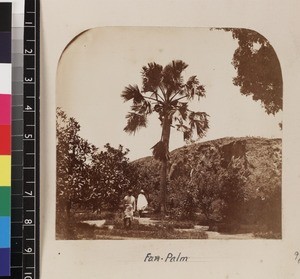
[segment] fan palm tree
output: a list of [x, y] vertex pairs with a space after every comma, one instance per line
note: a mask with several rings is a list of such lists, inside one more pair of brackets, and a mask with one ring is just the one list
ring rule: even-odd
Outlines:
[[185, 141], [190, 141], [195, 133], [200, 138], [204, 136], [208, 128], [208, 114], [204, 112], [197, 112], [191, 111], [188, 107], [188, 103], [196, 97], [199, 99], [205, 96], [205, 88], [200, 83], [196, 76], [191, 76], [185, 83], [182, 75], [183, 71], [189, 66], [181, 60], [175, 60], [164, 67], [153, 62], [143, 67], [141, 72], [142, 78], [142, 85], [141, 89], [136, 85], [127, 85], [120, 96], [126, 101], [132, 101], [131, 111], [127, 115], [127, 124], [123, 131], [133, 135], [139, 128], [147, 126], [147, 116], [153, 113], [157, 113], [162, 126], [161, 139], [152, 147], [154, 158], [161, 160], [160, 189], [160, 209], [165, 216], [166, 211], [166, 196], [169, 154], [169, 144], [171, 128], [175, 128], [183, 133], [183, 137]]

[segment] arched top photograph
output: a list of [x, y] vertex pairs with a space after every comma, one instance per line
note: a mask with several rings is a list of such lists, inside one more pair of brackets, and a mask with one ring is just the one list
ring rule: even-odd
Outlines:
[[133, 239], [282, 239], [282, 206], [281, 202], [283, 109], [283, 81], [279, 57], [269, 40], [255, 30], [225, 27], [199, 28], [155, 27], [101, 27], [85, 30], [76, 36], [66, 45], [57, 65], [56, 96], [56, 238], [65, 240], [96, 239], [126, 240]]

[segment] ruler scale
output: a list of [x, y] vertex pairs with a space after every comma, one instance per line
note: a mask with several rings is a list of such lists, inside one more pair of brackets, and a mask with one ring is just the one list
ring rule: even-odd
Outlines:
[[23, 142], [22, 138], [23, 130], [23, 90], [22, 86], [23, 64], [23, 41], [24, 19], [24, 5], [22, 5], [18, 12], [13, 14], [12, 59], [12, 137], [12, 214], [12, 233], [11, 244], [12, 248], [11, 259], [11, 278], [22, 278], [22, 270], [23, 266], [22, 257], [22, 253], [23, 235], [22, 231], [23, 217], [23, 190], [22, 192], [23, 185], [22, 181], [23, 177], [22, 171], [23, 167]]
[[12, 153], [12, 232], [12, 258], [11, 274], [13, 278], [21, 278], [22, 274], [22, 221], [22, 210], [23, 206], [22, 191], [22, 183], [23, 151], [22, 137], [23, 129], [23, 120], [22, 113], [23, 103], [22, 99], [23, 95], [23, 91], [21, 86], [17, 87], [13, 84], [22, 84], [23, 64], [22, 46], [23, 40], [24, 16], [21, 12], [18, 14], [14, 14], [13, 19], [13, 30], [12, 53], [12, 76], [13, 86], [12, 94], [13, 98], [12, 103], [12, 124], [13, 130]]
[[39, 22], [38, 15], [38, 1], [34, 0], [25, 0], [24, 30], [24, 97], [23, 101], [24, 105], [23, 111], [24, 123], [23, 145], [24, 149], [23, 184], [23, 279], [30, 279], [38, 278], [39, 272], [39, 200], [39, 193], [38, 189], [39, 185], [39, 143], [39, 96], [38, 79], [39, 75], [38, 68], [39, 59], [38, 55], [39, 51], [38, 36], [39, 31], [38, 26]]
[[12, 139], [11, 143], [12, 155], [12, 165], [11, 228], [11, 276], [2, 277], [0, 278], [21, 279], [30, 279], [39, 278], [39, 177], [39, 84], [39, 17], [39, 0], [13, 0], [13, 8], [18, 11], [13, 12], [12, 45]]

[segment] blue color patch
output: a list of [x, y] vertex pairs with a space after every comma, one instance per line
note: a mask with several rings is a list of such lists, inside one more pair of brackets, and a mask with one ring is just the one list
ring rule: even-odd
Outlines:
[[10, 249], [8, 248], [0, 248], [0, 276], [10, 276]]
[[0, 217], [0, 248], [10, 248], [10, 217]]

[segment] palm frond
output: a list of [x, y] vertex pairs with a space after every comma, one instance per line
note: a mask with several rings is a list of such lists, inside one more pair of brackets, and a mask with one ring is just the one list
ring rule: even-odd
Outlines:
[[171, 64], [173, 69], [179, 74], [181, 74], [188, 66], [188, 64], [187, 64], [181, 60], [173, 60], [169, 65]]
[[175, 119], [180, 123], [178, 124], [176, 124], [177, 130], [183, 133], [183, 137], [184, 141], [188, 141], [192, 139], [193, 131], [191, 128], [183, 124], [183, 120], [179, 118]]
[[153, 149], [153, 155], [155, 159], [162, 161], [169, 160], [169, 152], [167, 150], [166, 144], [162, 141], [160, 141], [156, 143], [151, 149]]
[[196, 76], [191, 76], [188, 80], [185, 85], [186, 89], [187, 96], [189, 99], [193, 99], [196, 96], [198, 96], [198, 98], [203, 97], [205, 97], [205, 89], [203, 84], [202, 86]]
[[185, 141], [190, 141], [192, 138], [192, 133], [193, 135], [192, 130], [193, 129], [188, 129], [183, 132], [184, 140]]
[[184, 86], [183, 81], [182, 73], [188, 66], [187, 64], [180, 60], [174, 60], [163, 68], [163, 77], [162, 82], [164, 86], [167, 90], [167, 94], [170, 96], [173, 92], [173, 94], [181, 90], [182, 87]]
[[124, 102], [131, 100], [133, 100], [133, 103], [139, 103], [143, 101], [144, 99], [144, 98], [141, 93], [137, 85], [128, 85], [122, 92], [121, 97], [123, 98]]
[[154, 111], [159, 113], [160, 112], [163, 110], [163, 106], [160, 104], [156, 104], [153, 109]]
[[147, 101], [142, 101], [142, 102], [137, 104], [133, 104], [131, 107], [131, 110], [136, 113], [139, 114], [147, 115], [152, 113], [153, 110], [152, 107], [151, 103]]
[[127, 119], [127, 124], [124, 129], [124, 131], [130, 134], [134, 134], [136, 131], [142, 127], [146, 127], [147, 125], [147, 116], [144, 114], [140, 114], [133, 112], [129, 112], [126, 117]]
[[148, 63], [148, 66], [145, 66], [142, 68], [142, 72], [141, 72], [143, 80], [143, 91], [146, 92], [157, 92], [157, 89], [160, 85], [162, 78], [162, 72], [163, 68], [161, 65], [157, 64], [154, 62], [150, 63]]
[[207, 113], [203, 112], [190, 112], [189, 117], [188, 116], [189, 120], [190, 127], [192, 130], [196, 130], [197, 135], [201, 138], [205, 136], [207, 131], [209, 127], [209, 123], [208, 119], [209, 115]]
[[187, 119], [188, 111], [188, 104], [186, 103], [180, 102], [178, 106], [177, 105], [177, 109], [179, 113], [183, 120], [186, 120]]
[[171, 119], [172, 119], [174, 115], [177, 111], [177, 109], [170, 109], [168, 112], [168, 118]]

